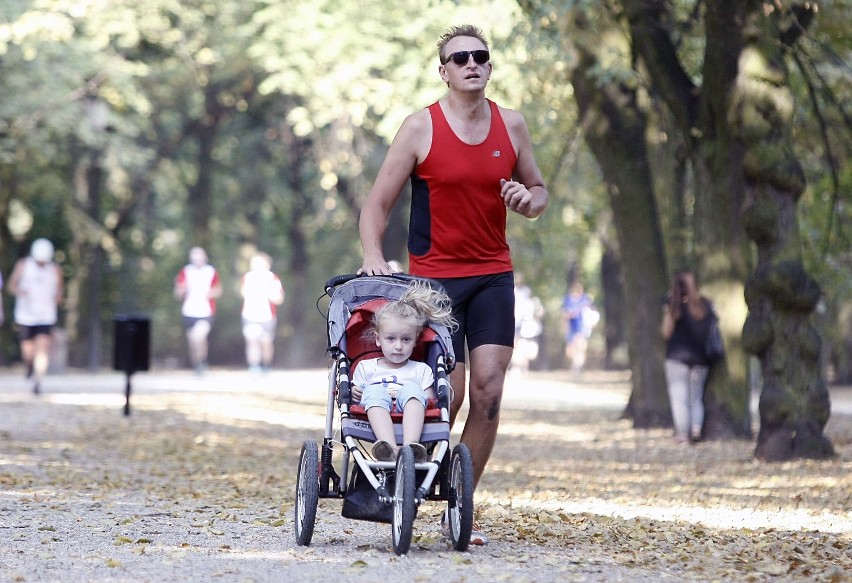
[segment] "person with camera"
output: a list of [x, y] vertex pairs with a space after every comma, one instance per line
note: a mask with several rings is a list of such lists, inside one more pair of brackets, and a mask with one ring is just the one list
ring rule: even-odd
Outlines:
[[703, 393], [711, 362], [706, 349], [711, 326], [717, 318], [711, 301], [700, 294], [693, 271], [683, 269], [675, 274], [671, 290], [666, 296], [661, 331], [666, 343], [665, 372], [674, 428], [675, 440], [680, 443], [695, 442], [702, 440], [704, 416]]

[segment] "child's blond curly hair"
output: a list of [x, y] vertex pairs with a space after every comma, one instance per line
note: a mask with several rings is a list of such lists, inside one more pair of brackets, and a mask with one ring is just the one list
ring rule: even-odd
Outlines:
[[442, 291], [435, 290], [428, 282], [421, 280], [412, 280], [411, 285], [398, 300], [389, 301], [374, 313], [371, 323], [374, 331], [379, 332], [382, 320], [387, 317], [393, 317], [404, 320], [409, 320], [415, 323], [418, 333], [429, 323], [436, 323], [452, 329], [456, 326], [456, 322], [452, 315], [452, 307], [450, 298]]

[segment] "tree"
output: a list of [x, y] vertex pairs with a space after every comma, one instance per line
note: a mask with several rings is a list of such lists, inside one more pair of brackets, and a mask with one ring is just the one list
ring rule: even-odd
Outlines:
[[772, 462], [797, 457], [826, 457], [834, 454], [833, 447], [823, 431], [830, 414], [828, 392], [820, 365], [821, 337], [810, 319], [821, 296], [820, 287], [803, 266], [796, 205], [805, 188], [805, 178], [800, 164], [790, 149], [789, 121], [793, 118], [785, 52], [794, 45], [815, 15], [815, 7], [807, 3], [794, 3], [789, 9], [750, 1], [744, 14], [743, 43], [737, 85], [741, 92], [733, 102], [732, 126], [738, 130], [734, 135], [744, 149], [742, 161], [745, 186], [744, 228], [757, 247], [757, 264], [745, 291], [750, 312], [743, 330], [743, 342], [748, 351], [760, 357], [764, 383], [760, 403], [761, 426], [755, 456]]
[[[688, 150], [695, 197], [694, 255], [711, 295], [718, 296], [725, 314], [736, 314], [736, 291], [749, 276], [744, 295], [750, 311], [743, 332], [742, 345], [761, 360], [765, 384], [761, 399], [761, 429], [755, 456], [770, 460], [831, 455], [832, 447], [822, 432], [828, 417], [827, 393], [819, 364], [820, 338], [810, 320], [821, 292], [804, 268], [795, 209], [805, 184], [802, 169], [792, 152], [789, 124], [793, 110], [785, 57], [807, 28], [816, 9], [812, 3], [717, 0], [692, 5], [651, 0], [626, 0], [614, 3], [572, 2], [569, 15], [581, 26], [599, 22], [607, 15], [626, 23], [630, 41], [631, 66], [652, 94], [663, 101]], [[710, 402], [716, 405], [713, 434], [748, 434], [748, 395], [745, 361], [737, 338], [729, 324], [725, 336], [733, 359], [729, 362], [730, 376], [721, 375], [709, 387]], [[674, 34], [686, 35], [690, 29], [678, 23], [695, 24], [702, 13], [704, 56], [699, 60], [676, 44]], [[593, 72], [602, 62], [585, 63], [591, 49], [574, 35], [577, 71]], [[612, 163], [619, 149], [612, 147], [595, 151], [602, 167]], [[753, 267], [742, 235], [746, 234], [757, 243], [757, 263]], [[690, 8], [690, 19], [678, 20], [675, 7]], [[547, 11], [543, 23], [565, 22]], [[625, 141], [643, 140], [626, 132], [620, 138]], [[526, 3], [527, 9], [541, 9], [540, 3]], [[609, 174], [610, 189], [617, 185], [617, 178]], [[575, 76], [575, 89], [585, 81]], [[605, 38], [599, 26], [597, 39]]]

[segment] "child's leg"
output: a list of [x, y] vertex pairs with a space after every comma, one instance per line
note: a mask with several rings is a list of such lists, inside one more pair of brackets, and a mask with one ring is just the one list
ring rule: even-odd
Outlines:
[[411, 398], [405, 403], [403, 411], [403, 443], [406, 445], [413, 443], [418, 443], [423, 429], [425, 414], [425, 408], [421, 402], [415, 398]]
[[401, 388], [397, 396], [397, 404], [401, 403], [403, 408], [403, 443], [406, 445], [419, 442], [422, 432], [424, 423], [426, 399], [424, 390], [420, 387], [407, 385]]
[[396, 440], [390, 413], [392, 402], [391, 398], [385, 389], [379, 386], [369, 386], [365, 388], [360, 401], [360, 405], [366, 409], [367, 415], [372, 429], [377, 441], [385, 441], [395, 448], [396, 446]]
[[379, 406], [374, 406], [367, 409], [367, 416], [374, 434], [375, 434], [377, 441], [386, 441], [396, 449], [396, 439], [391, 418], [390, 412]]

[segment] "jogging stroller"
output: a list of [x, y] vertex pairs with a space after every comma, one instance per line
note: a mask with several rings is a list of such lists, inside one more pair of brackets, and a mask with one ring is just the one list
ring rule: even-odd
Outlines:
[[[425, 501], [446, 501], [451, 543], [456, 551], [465, 551], [469, 545], [473, 522], [473, 469], [471, 455], [466, 445], [458, 444], [449, 452], [451, 394], [448, 375], [455, 362], [449, 330], [444, 326], [427, 324], [411, 357], [431, 365], [434, 375], [436, 400], [429, 402], [420, 441], [430, 453], [426, 461], [416, 463], [411, 447], [400, 448], [396, 461], [376, 461], [371, 455], [369, 447], [376, 439], [363, 408], [351, 401], [350, 379], [360, 359], [381, 356], [379, 349], [368, 334], [373, 313], [386, 302], [400, 298], [415, 278], [409, 275], [397, 274], [390, 276], [341, 275], [328, 280], [322, 298], [330, 297], [327, 314], [328, 350], [332, 360], [329, 376], [326, 425], [320, 454], [316, 440], [305, 440], [299, 460], [295, 501], [295, 535], [297, 544], [305, 546], [311, 544], [319, 498], [343, 498], [342, 515], [347, 518], [391, 524], [393, 547], [397, 555], [406, 554], [410, 547], [414, 521], [419, 505]], [[402, 444], [401, 414], [392, 413], [397, 444]], [[339, 471], [334, 468], [333, 456], [339, 459]], [[433, 287], [441, 287], [435, 282], [429, 281]]]

